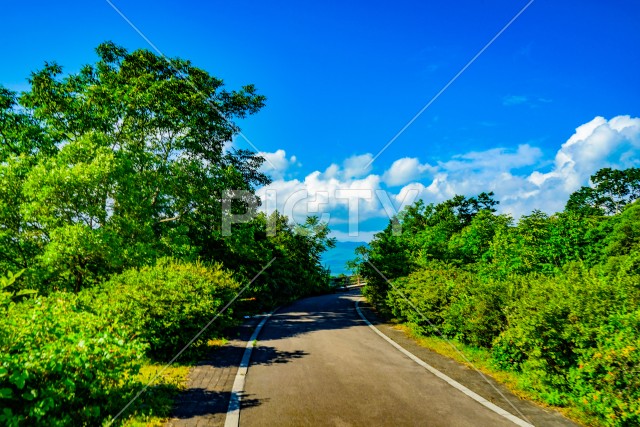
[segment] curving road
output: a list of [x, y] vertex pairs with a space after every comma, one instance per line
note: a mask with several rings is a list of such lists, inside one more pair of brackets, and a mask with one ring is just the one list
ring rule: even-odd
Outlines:
[[[240, 426], [491, 426], [514, 425], [511, 421], [488, 409], [426, 370], [380, 337], [360, 318], [354, 308], [355, 301], [360, 299], [358, 291], [305, 299], [277, 312], [265, 325], [255, 345], [247, 375], [241, 405]], [[521, 401], [515, 404], [535, 425], [571, 425], [564, 418]], [[489, 387], [472, 371], [457, 365], [449, 371], [471, 377], [470, 383], [476, 383], [475, 391], [486, 396], [481, 389]], [[518, 417], [509, 403], [493, 401]], [[442, 361], [445, 370], [451, 361]], [[510, 400], [519, 400], [511, 395]]]

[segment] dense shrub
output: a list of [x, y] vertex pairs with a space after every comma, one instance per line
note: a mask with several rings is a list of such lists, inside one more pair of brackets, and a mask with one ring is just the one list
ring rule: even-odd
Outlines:
[[[165, 258], [152, 267], [145, 267], [139, 270], [132, 269], [114, 277], [102, 286], [83, 292], [81, 297], [89, 309], [105, 317], [126, 324], [132, 334], [150, 345], [148, 353], [151, 357], [167, 361], [193, 338], [239, 290], [239, 286], [232, 276], [219, 265], [208, 266], [200, 263], [184, 263]], [[229, 308], [215, 320], [205, 334], [193, 343], [192, 350], [196, 350], [207, 342], [207, 338], [229, 325], [232, 320], [232, 309]]]
[[505, 317], [503, 308], [507, 302], [509, 291], [509, 285], [504, 281], [481, 281], [471, 274], [467, 274], [457, 282], [454, 288], [450, 304], [443, 313], [444, 321], [443, 330], [446, 335], [455, 338], [464, 343], [487, 348], [491, 346], [493, 339], [503, 330], [505, 323]]
[[472, 198], [457, 196], [441, 203], [425, 205], [421, 200], [405, 208], [365, 247], [359, 248], [352, 263], [367, 282], [362, 294], [384, 315], [388, 314], [416, 326], [415, 330], [428, 335], [437, 334], [476, 347], [484, 347], [490, 350], [492, 364], [499, 369], [514, 371], [520, 386], [548, 403], [578, 405], [608, 425], [640, 425], [639, 340], [640, 268], [640, 169], [631, 168], [624, 171], [602, 169], [590, 178], [595, 187], [583, 187], [571, 195], [565, 211], [551, 215], [539, 210], [520, 217], [516, 225], [508, 215], [496, 215], [491, 193]]
[[433, 263], [430, 268], [421, 269], [405, 277], [395, 280], [392, 287], [388, 291], [386, 303], [395, 317], [400, 320], [409, 322], [420, 327], [425, 333], [430, 334], [436, 332], [432, 327], [440, 328], [444, 322], [443, 313], [450, 303], [452, 293], [462, 272], [450, 267]]
[[532, 278], [524, 295], [512, 303], [507, 309], [507, 329], [494, 341], [493, 352], [495, 360], [501, 367], [525, 372], [530, 381], [529, 387], [539, 392], [551, 403], [563, 403], [570, 392], [568, 377], [571, 369], [578, 365], [578, 358], [586, 349], [595, 348], [601, 325], [605, 324], [610, 316], [624, 309], [628, 301], [637, 299], [628, 277], [623, 281], [601, 275], [599, 269], [588, 270], [578, 264], [572, 264], [563, 275]]
[[636, 308], [640, 300], [640, 279], [637, 274], [639, 256], [633, 252], [628, 255], [610, 258], [610, 263], [590, 269], [580, 263], [568, 264], [562, 273], [552, 276], [541, 274], [521, 275], [500, 280], [483, 277], [457, 267], [436, 262], [405, 277], [395, 280], [387, 295], [386, 305], [397, 319], [413, 324], [425, 335], [441, 334], [467, 344], [491, 349], [495, 364], [504, 369], [522, 372], [520, 385], [536, 393], [549, 403], [562, 405], [572, 403], [601, 418], [606, 425], [636, 425], [640, 417], [640, 312]]
[[2, 305], [3, 325], [0, 331], [0, 399], [3, 409], [0, 415], [0, 424], [13, 426], [18, 425], [98, 425], [109, 415], [113, 416], [124, 406], [131, 395], [145, 347], [141, 342], [132, 339], [126, 328], [116, 320], [103, 318], [82, 310], [75, 295], [67, 293], [54, 293], [47, 297], [37, 297], [17, 303], [12, 302], [9, 293], [4, 292]]
[[410, 322], [418, 326], [426, 334], [438, 334], [434, 327], [445, 336], [457, 339], [462, 342], [489, 348], [493, 340], [501, 331], [505, 323], [503, 308], [512, 290], [506, 281], [482, 280], [470, 272], [448, 265], [432, 262], [429, 267], [415, 272], [406, 277], [395, 280], [392, 289], [388, 294], [386, 303], [395, 317], [401, 320]]
[[598, 415], [606, 425], [640, 425], [640, 309], [635, 311], [624, 315], [612, 315], [606, 324], [599, 328], [595, 346], [583, 351], [580, 356], [578, 366], [572, 369], [570, 375], [573, 401], [588, 412]]

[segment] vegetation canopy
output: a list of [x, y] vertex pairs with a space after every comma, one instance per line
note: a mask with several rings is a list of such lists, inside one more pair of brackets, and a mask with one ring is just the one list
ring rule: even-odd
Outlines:
[[570, 196], [565, 211], [549, 215], [537, 210], [515, 222], [510, 216], [496, 213], [492, 192], [469, 198], [460, 196], [436, 205], [418, 202], [402, 211], [368, 246], [356, 250], [358, 258], [349, 264], [367, 280], [363, 292], [379, 311], [409, 324], [419, 333], [444, 337], [489, 352], [494, 367], [517, 373], [522, 387], [548, 403], [578, 408], [602, 425], [637, 425], [640, 421], [640, 330], [638, 326], [640, 295], [640, 175], [639, 168], [624, 170], [601, 169], [591, 177], [592, 186], [583, 187]]
[[[233, 148], [231, 142], [240, 129], [235, 122], [259, 111], [267, 100], [251, 84], [236, 90], [226, 90], [221, 80], [181, 58], [166, 59], [144, 49], [131, 52], [110, 42], [97, 46], [97, 61], [72, 74], [64, 74], [61, 66], [51, 61], [30, 76], [30, 89], [19, 95], [0, 86], [0, 272], [4, 272], [0, 310], [5, 321], [0, 325], [0, 425], [97, 425], [115, 415], [135, 390], [143, 388], [137, 378], [141, 365], [170, 359], [271, 260], [271, 267], [252, 282], [236, 309], [228, 309], [185, 356], [195, 358], [211, 338], [217, 337], [249, 311], [256, 311], [329, 289], [329, 274], [320, 264], [320, 254], [334, 244], [327, 226], [314, 217], [297, 226], [277, 212], [268, 216], [257, 213], [256, 188], [271, 182], [259, 169], [265, 159], [252, 152]], [[231, 235], [222, 232], [223, 215], [248, 213], [253, 219], [233, 226]], [[222, 198], [229, 189], [244, 196], [232, 200], [230, 212], [222, 209]]]

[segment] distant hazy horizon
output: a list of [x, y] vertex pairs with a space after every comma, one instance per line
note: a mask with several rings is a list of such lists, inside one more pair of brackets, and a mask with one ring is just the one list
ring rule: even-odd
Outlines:
[[360, 242], [338, 241], [336, 243], [336, 247], [327, 251], [322, 257], [322, 265], [330, 268], [331, 274], [333, 276], [341, 274], [353, 274], [346, 267], [346, 262], [355, 259], [355, 250], [358, 246], [367, 245], [367, 243]]

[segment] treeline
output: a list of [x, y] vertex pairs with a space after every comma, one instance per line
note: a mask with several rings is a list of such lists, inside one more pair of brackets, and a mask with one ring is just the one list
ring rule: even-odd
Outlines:
[[564, 211], [550, 216], [538, 210], [521, 217], [517, 223], [508, 215], [497, 214], [492, 193], [483, 193], [476, 197], [457, 196], [443, 203], [426, 205], [420, 201], [402, 211], [367, 247], [358, 248], [357, 269], [366, 279], [365, 295], [380, 311], [407, 323], [423, 335], [436, 335], [487, 351], [495, 368], [516, 372], [522, 387], [550, 404], [575, 407], [605, 425], [639, 425], [640, 418], [640, 200], [640, 168], [623, 170], [602, 169], [590, 178], [594, 186], [583, 188], [571, 195]]
[[[224, 148], [240, 129], [234, 122], [258, 111], [266, 100], [250, 84], [236, 91], [225, 90], [222, 81], [182, 59], [167, 60], [144, 49], [130, 52], [109, 42], [97, 47], [98, 61], [74, 74], [63, 74], [61, 66], [50, 62], [29, 77], [30, 89], [19, 95], [0, 86], [0, 302], [0, 425], [96, 425], [114, 416], [141, 387], [136, 376], [143, 361], [168, 361], [228, 302], [251, 281], [240, 301], [223, 313], [189, 349], [195, 353], [247, 311], [262, 310], [327, 288], [329, 276], [320, 263], [321, 252], [334, 245], [326, 225], [312, 217], [303, 225], [293, 227], [282, 214], [257, 214], [255, 188], [270, 182], [259, 169], [264, 159], [249, 151]], [[230, 234], [225, 232], [223, 221], [245, 213], [253, 219], [233, 225]], [[227, 189], [243, 196], [234, 197], [223, 210]]]

